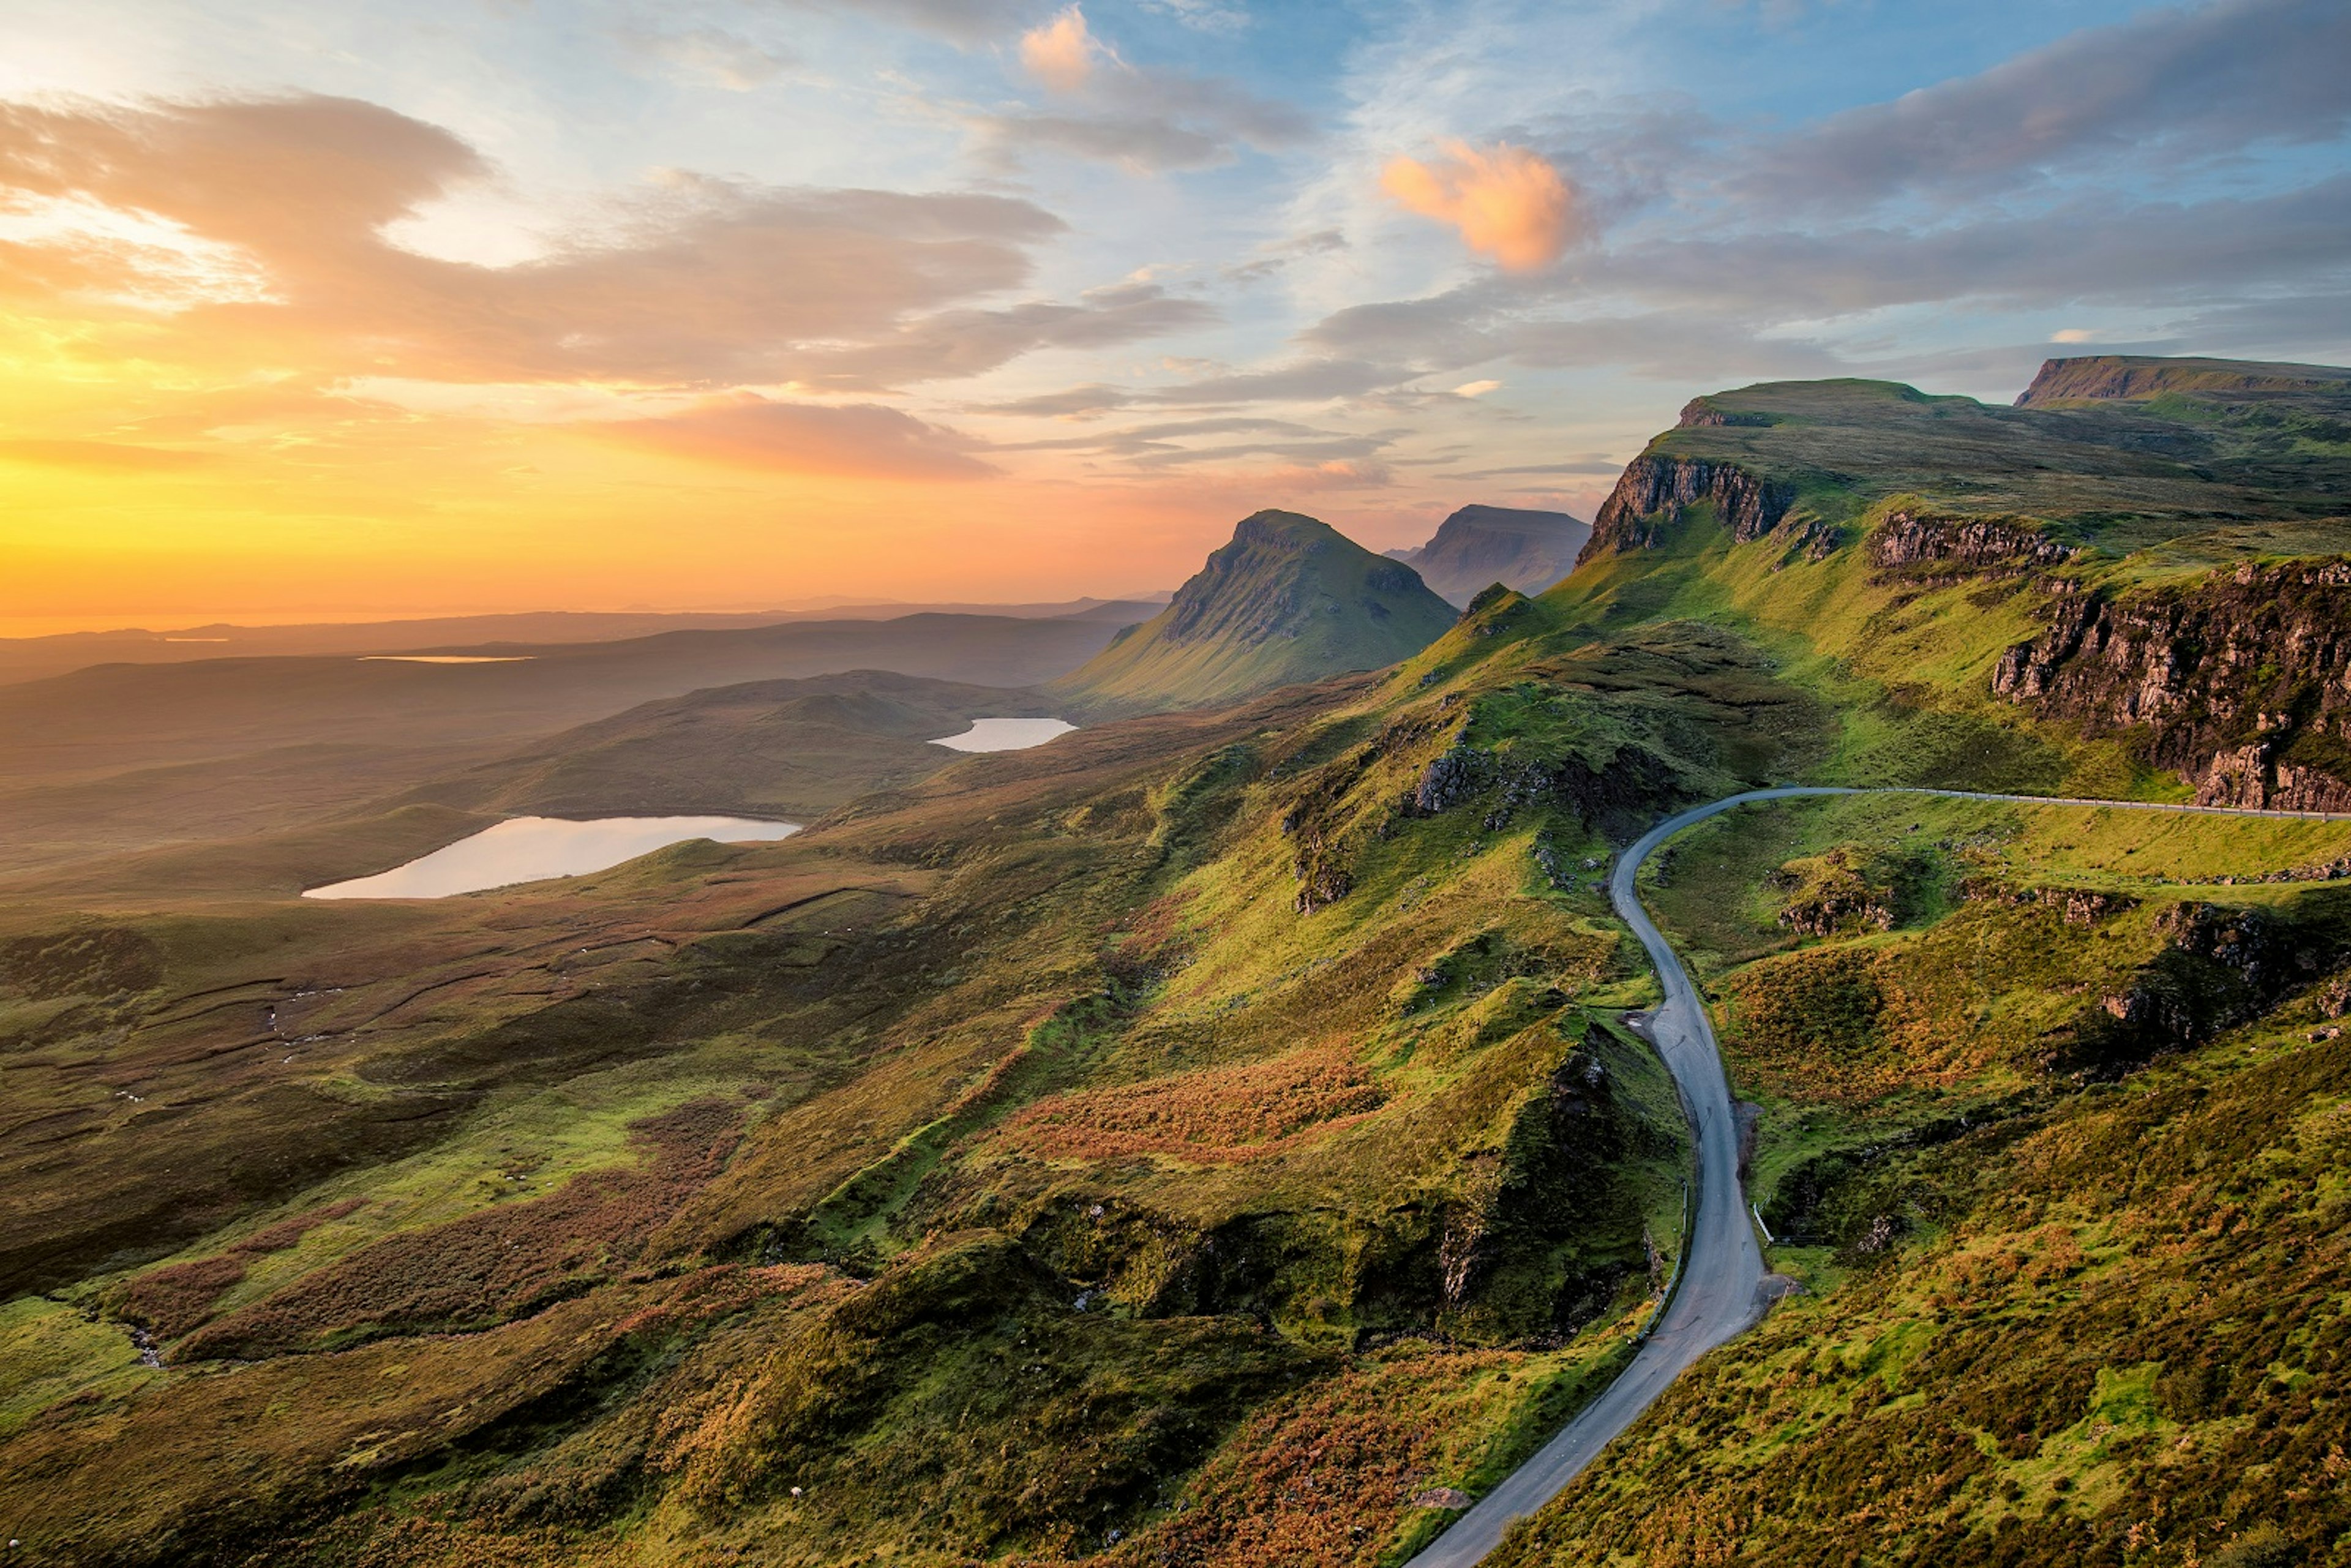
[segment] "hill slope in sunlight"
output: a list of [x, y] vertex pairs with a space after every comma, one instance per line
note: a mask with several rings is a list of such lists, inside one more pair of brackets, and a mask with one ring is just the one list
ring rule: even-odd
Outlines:
[[[1666, 811], [1772, 781], [1959, 785], [2045, 794], [2324, 798], [2351, 686], [2344, 462], [2320, 389], [2199, 385], [2019, 410], [1855, 382], [1773, 384], [1703, 397], [1625, 473], [1576, 572], [1541, 596], [1487, 593], [1457, 620], [1414, 580], [1382, 601], [1426, 612], [1406, 654], [1335, 635], [1386, 563], [1292, 514], [1254, 517], [1122, 664], [1138, 706], [1296, 674], [1295, 653], [1381, 664], [1217, 706], [1105, 720], [1034, 751], [952, 758], [775, 844], [684, 843], [593, 875], [433, 902], [303, 902], [298, 889], [445, 841], [538, 790], [782, 786], [767, 717], [904, 744], [989, 692], [869, 680], [696, 693], [471, 776], [478, 792], [0, 883], [0, 1515], [27, 1563], [565, 1568], [707, 1563], [1373, 1568], [1403, 1562], [1604, 1386], [1661, 1298], [1681, 1245], [1687, 1134], [1664, 1064], [1625, 1019], [1657, 991], [1601, 891], [1611, 856]], [[1516, 1567], [1854, 1560], [2016, 1565], [2325, 1563], [2349, 1531], [2344, 1158], [2351, 1062], [2351, 823], [1871, 795], [1738, 810], [1666, 848], [1643, 894], [1712, 998], [1734, 1092], [1756, 1113], [1749, 1190], [1800, 1293], [1699, 1365], [1499, 1559]]]
[[1420, 651], [1452, 624], [1456, 612], [1408, 567], [1369, 552], [1315, 518], [1270, 509], [1247, 517], [1159, 615], [1123, 632], [1108, 648], [1051, 688], [1107, 708], [1132, 711], [1197, 706], [1345, 672], [1383, 668]]

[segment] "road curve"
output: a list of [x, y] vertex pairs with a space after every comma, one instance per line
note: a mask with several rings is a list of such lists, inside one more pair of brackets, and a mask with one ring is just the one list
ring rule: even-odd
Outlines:
[[1705, 1008], [1681, 963], [1638, 901], [1635, 881], [1639, 868], [1663, 842], [1699, 821], [1742, 804], [1796, 797], [1861, 794], [1909, 794], [2022, 804], [2061, 805], [2317, 821], [2351, 821], [2351, 815], [2085, 799], [2066, 799], [1916, 788], [1789, 786], [1742, 792], [1681, 812], [1656, 825], [1616, 858], [1608, 886], [1611, 904], [1647, 949], [1666, 999], [1650, 1019], [1650, 1033], [1681, 1091], [1698, 1153], [1698, 1199], [1674, 1297], [1648, 1338], [1619, 1376], [1535, 1455], [1464, 1513], [1437, 1539], [1413, 1558], [1405, 1568], [1471, 1568], [1497, 1545], [1512, 1523], [1540, 1509], [1580, 1474], [1698, 1357], [1752, 1326], [1763, 1311], [1765, 1270], [1738, 1175], [1738, 1139], [1724, 1068]]

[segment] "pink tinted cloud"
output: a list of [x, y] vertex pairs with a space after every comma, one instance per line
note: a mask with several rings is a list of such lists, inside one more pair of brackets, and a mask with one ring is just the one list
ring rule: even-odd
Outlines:
[[1405, 156], [1394, 159], [1383, 172], [1381, 185], [1387, 195], [1410, 212], [1452, 225], [1470, 251], [1491, 258], [1508, 271], [1529, 272], [1549, 266], [1582, 234], [1585, 223], [1574, 191], [1550, 162], [1530, 149], [1503, 142], [1480, 148], [1458, 141], [1447, 143], [1441, 156], [1427, 162]]

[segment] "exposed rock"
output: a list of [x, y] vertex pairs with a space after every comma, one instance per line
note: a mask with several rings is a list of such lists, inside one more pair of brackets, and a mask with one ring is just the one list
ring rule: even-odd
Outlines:
[[2252, 563], [2187, 587], [2155, 590], [2118, 599], [2086, 596], [2054, 601], [2048, 631], [2003, 653], [1992, 674], [1992, 691], [2049, 716], [2072, 720], [2093, 737], [2141, 729], [2150, 760], [2180, 772], [2204, 804], [2311, 810], [2351, 810], [2351, 559], [2263, 566]]
[[1824, 560], [1843, 545], [1844, 539], [1843, 529], [1824, 519], [1814, 517], [1792, 526], [1789, 534], [1789, 552], [1775, 570], [1797, 559], [1815, 563]]
[[1984, 880], [1971, 879], [1961, 885], [1960, 897], [1972, 902], [1991, 902], [2012, 907], [2034, 904], [2061, 911], [2066, 925], [2086, 927], [2110, 916], [2137, 907], [2137, 900], [2122, 894], [2071, 887], [2048, 887], [2020, 889]]
[[2319, 988], [2313, 999], [2321, 1016], [2330, 1019], [2339, 1019], [2351, 1012], [2351, 973], [2338, 975]]
[[1458, 743], [1427, 764], [1415, 789], [1411, 803], [1417, 813], [1426, 815], [1437, 814], [1476, 794], [1485, 782], [1490, 759], [1477, 748]]
[[1778, 925], [1801, 935], [1820, 937], [1859, 930], [1890, 931], [1897, 923], [1899, 868], [1879, 863], [1865, 867], [1855, 865], [1848, 850], [1834, 849], [1822, 855], [1791, 861], [1765, 876], [1767, 885], [1789, 894], [1776, 918]]
[[2011, 517], [1978, 517], [1936, 515], [1905, 509], [1891, 512], [1872, 533], [1866, 546], [1869, 561], [1882, 573], [1899, 573], [1907, 577], [1933, 576], [1936, 569], [1956, 569], [1940, 581], [1991, 575], [2019, 575], [2035, 568], [2062, 565], [2076, 552], [2043, 533], [2028, 519]]
[[1677, 423], [1677, 428], [1729, 427], [1767, 427], [1778, 423], [1768, 413], [1753, 411], [1729, 410], [1719, 405], [1712, 396], [1701, 395], [1693, 399], [1683, 407]]
[[2268, 909], [2224, 907], [2191, 901], [2163, 911], [2155, 929], [2170, 939], [2168, 946], [2136, 972], [2128, 988], [2104, 995], [2056, 1044], [2045, 1064], [2089, 1076], [2108, 1076], [2135, 1067], [2161, 1052], [2194, 1046], [2265, 1010], [2340, 961], [2341, 934], [2327, 927], [2298, 925]]
[[1770, 533], [1786, 514], [1794, 498], [1791, 486], [1761, 479], [1734, 464], [1650, 453], [1635, 459], [1625, 471], [1593, 521], [1592, 536], [1577, 557], [1578, 564], [1601, 553], [1654, 547], [1694, 504], [1712, 502], [1738, 541], [1748, 542]]

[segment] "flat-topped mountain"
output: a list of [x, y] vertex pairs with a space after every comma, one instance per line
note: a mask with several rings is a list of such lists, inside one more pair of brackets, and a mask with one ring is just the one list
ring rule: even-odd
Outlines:
[[[1828, 548], [1831, 531], [1876, 502], [1902, 497], [1958, 515], [2028, 517], [2069, 544], [2116, 556], [2218, 529], [2258, 523], [2288, 528], [2342, 517], [2351, 505], [2351, 371], [2232, 361], [2095, 361], [2051, 362], [2016, 408], [1861, 379], [1761, 383], [1698, 397], [1630, 464], [1596, 517], [1583, 558], [1667, 543], [1686, 514], [1706, 502], [1740, 543], [1763, 537], [1790, 518], [1801, 549]], [[2301, 547], [2281, 536], [2267, 548], [2292, 553]]]
[[2032, 384], [2016, 400], [2015, 407], [2033, 407], [2082, 400], [2146, 400], [2174, 392], [2212, 393], [2330, 391], [2351, 393], [2351, 371], [2325, 366], [2211, 359], [2115, 355], [2097, 355], [2045, 361]]
[[1470, 504], [1451, 513], [1425, 544], [1411, 549], [1387, 552], [1415, 569], [1431, 589], [1456, 605], [1466, 606], [1482, 589], [1498, 582], [1524, 593], [1537, 593], [1567, 574], [1592, 530], [1589, 523], [1562, 512]]
[[1133, 711], [1204, 706], [1343, 672], [1381, 668], [1416, 653], [1452, 626], [1456, 612], [1407, 565], [1369, 552], [1316, 518], [1267, 509], [1246, 518], [1158, 616], [1120, 633], [1108, 648], [1052, 688], [1088, 702]]
[[[1771, 610], [1789, 631], [1866, 658], [1872, 648], [1816, 619], [1820, 603], [1838, 603], [1848, 617], [1882, 596], [1906, 626], [1908, 674], [1885, 667], [1885, 679], [1929, 680], [1952, 705], [1999, 700], [2089, 737], [2126, 739], [2137, 763], [2172, 772], [2206, 804], [2328, 810], [2351, 810], [2351, 644], [2339, 632], [2351, 615], [2351, 370], [2298, 364], [2107, 357], [2050, 361], [2014, 407], [1861, 380], [1766, 383], [1700, 397], [1629, 466], [1594, 521], [1593, 591], [1609, 592], [1633, 577], [1737, 576], [1743, 550], [1788, 601]], [[1848, 580], [1798, 607], [1803, 566]], [[1965, 588], [1956, 602], [1920, 596]]]

